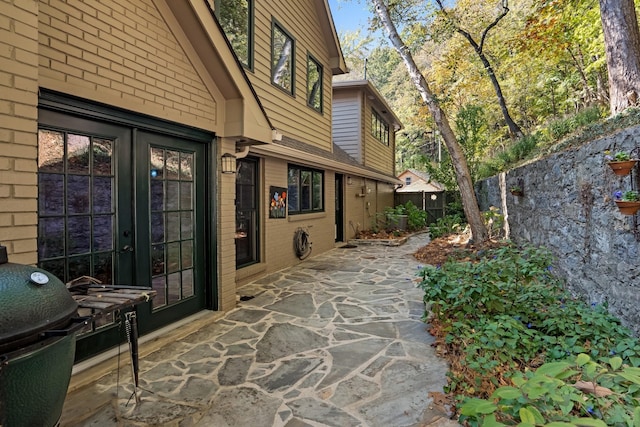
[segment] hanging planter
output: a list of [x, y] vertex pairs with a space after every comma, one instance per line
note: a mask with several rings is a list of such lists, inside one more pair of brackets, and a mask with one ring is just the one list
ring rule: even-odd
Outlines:
[[611, 161], [607, 163], [611, 168], [615, 174], [621, 176], [628, 175], [638, 161], [634, 159], [635, 160], [617, 161]]
[[637, 211], [640, 210], [640, 201], [615, 201], [618, 207], [621, 214], [626, 215], [632, 215], [636, 214]]
[[615, 200], [614, 200], [618, 207], [620, 212], [624, 215], [634, 215], [640, 208], [640, 196], [637, 191], [630, 190], [623, 193], [622, 191], [615, 191], [614, 196]]

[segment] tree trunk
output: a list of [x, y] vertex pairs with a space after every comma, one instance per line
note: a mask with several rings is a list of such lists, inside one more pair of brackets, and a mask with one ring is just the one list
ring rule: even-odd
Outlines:
[[442, 0], [435, 0], [439, 8], [453, 26], [457, 32], [463, 36], [470, 44], [479, 57], [493, 85], [503, 116], [508, 127], [511, 139], [523, 137], [523, 133], [521, 129], [511, 117], [500, 85], [494, 71], [488, 58], [484, 55], [483, 46], [489, 31], [495, 27], [504, 16], [510, 11], [504, 2], [503, 5], [503, 11], [495, 20], [483, 30], [479, 45], [470, 33], [457, 26], [449, 16], [445, 10]]
[[612, 116], [637, 103], [640, 93], [640, 36], [634, 4], [634, 0], [599, 0], [602, 24], [604, 36], [609, 84], [610, 109]]
[[466, 37], [478, 55], [492, 83], [504, 118], [509, 130], [511, 138], [519, 138], [523, 136], [523, 133], [521, 129], [511, 117], [500, 85], [493, 69], [488, 59], [484, 54], [481, 48], [469, 34], [461, 30], [458, 30], [459, 33]]
[[481, 242], [488, 240], [488, 233], [480, 212], [467, 162], [462, 149], [458, 142], [445, 114], [435, 99], [424, 76], [419, 70], [410, 52], [400, 37], [395, 26], [390, 17], [388, 9], [382, 0], [372, 0], [375, 10], [388, 34], [390, 41], [402, 58], [407, 68], [410, 77], [430, 111], [439, 130], [450, 154], [461, 196], [464, 211], [471, 230], [474, 241]]

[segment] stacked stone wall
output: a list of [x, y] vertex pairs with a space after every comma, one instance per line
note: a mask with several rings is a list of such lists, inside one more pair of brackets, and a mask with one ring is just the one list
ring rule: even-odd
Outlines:
[[[476, 187], [481, 209], [486, 210], [491, 206], [496, 206], [506, 215], [511, 238], [517, 242], [527, 242], [549, 248], [556, 256], [556, 271], [566, 278], [568, 288], [591, 304], [608, 304], [608, 309], [640, 336], [640, 229], [640, 217], [621, 215], [613, 200], [613, 193], [617, 190], [638, 189], [640, 174], [637, 165], [631, 175], [620, 177], [614, 174], [604, 160], [604, 150], [629, 151], [640, 146], [640, 127], [626, 129], [577, 148], [571, 148], [480, 182]], [[520, 185], [525, 193], [523, 197], [514, 196], [508, 191], [512, 185]]]

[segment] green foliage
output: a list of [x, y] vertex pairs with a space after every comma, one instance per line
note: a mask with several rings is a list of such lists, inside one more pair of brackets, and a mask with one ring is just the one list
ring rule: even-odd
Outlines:
[[474, 104], [469, 104], [462, 107], [455, 118], [456, 135], [461, 146], [465, 154], [473, 180], [477, 179], [477, 174], [478, 164], [485, 154], [488, 144], [486, 129], [487, 125], [486, 116], [482, 107]]
[[497, 238], [503, 236], [504, 216], [500, 212], [498, 208], [491, 206], [488, 211], [482, 212], [483, 220], [487, 229], [489, 238], [492, 239]]
[[516, 141], [506, 149], [478, 166], [478, 179], [487, 178], [514, 166], [517, 163], [530, 157], [534, 154], [540, 151], [540, 148], [548, 145], [574, 132], [580, 128], [587, 129], [588, 126], [592, 125], [600, 120], [604, 111], [597, 107], [593, 107], [584, 110], [572, 116], [553, 121], [539, 131], [530, 135], [526, 135]]
[[424, 229], [426, 226], [427, 214], [428, 213], [418, 208], [412, 201], [408, 201], [403, 205], [398, 205], [394, 208], [390, 207], [385, 208], [384, 212], [380, 214], [378, 220], [376, 221], [377, 229], [379, 229], [381, 223], [385, 230], [390, 232], [398, 229], [398, 226], [400, 222], [400, 216], [407, 216], [407, 231], [416, 231]]
[[459, 214], [451, 214], [437, 219], [436, 222], [429, 225], [429, 231], [431, 239], [433, 239], [455, 233], [461, 231], [465, 224], [461, 215]]
[[428, 216], [426, 212], [418, 208], [412, 201], [407, 201], [404, 205], [400, 205], [396, 208], [401, 209], [403, 213], [408, 216], [408, 227], [409, 231], [416, 231], [424, 229], [426, 226], [427, 218]]
[[[462, 400], [467, 397], [488, 398], [491, 391], [510, 379], [522, 390], [521, 375], [517, 373], [542, 364], [562, 362], [583, 353], [599, 361], [616, 355], [627, 366], [640, 366], [640, 343], [601, 305], [588, 305], [568, 294], [563, 288], [563, 283], [552, 274], [552, 256], [544, 249], [529, 247], [519, 248], [510, 244], [501, 248], [477, 253], [477, 259], [464, 262], [450, 261], [438, 267], [427, 266], [422, 270], [420, 287], [425, 291], [424, 301], [430, 309], [433, 322], [446, 333], [444, 340], [450, 351], [462, 354], [463, 369], [450, 371], [448, 390]], [[580, 412], [581, 406], [564, 391], [558, 391], [562, 384], [556, 383], [538, 384], [537, 394], [526, 393], [527, 399], [515, 403], [509, 414], [491, 418], [505, 409], [499, 403], [492, 412], [487, 405], [473, 399], [462, 414], [467, 417], [477, 417], [468, 425], [516, 425], [493, 423], [512, 421], [517, 413], [521, 420], [530, 422], [532, 416], [537, 419], [535, 408], [542, 413], [545, 421], [555, 420], [552, 414], [563, 413], [567, 422], [585, 414]], [[544, 404], [556, 408], [547, 412], [532, 400], [546, 393], [549, 395]], [[605, 387], [628, 384], [614, 379], [599, 384]], [[515, 390], [502, 388], [503, 398], [514, 398]], [[640, 385], [632, 390], [636, 399]], [[579, 374], [571, 372], [558, 380]], [[468, 409], [479, 404], [481, 409]], [[625, 410], [610, 409], [623, 414]], [[543, 371], [556, 365], [550, 364]]]
[[469, 398], [460, 406], [461, 420], [466, 422], [471, 426], [500, 426], [515, 425], [519, 422], [528, 423], [532, 425], [565, 426], [640, 426], [640, 368], [623, 364], [623, 359], [618, 356], [603, 359], [598, 363], [586, 354], [582, 353], [562, 361], [546, 363], [536, 370], [516, 374], [512, 379], [514, 386], [504, 386], [499, 388], [487, 399]]

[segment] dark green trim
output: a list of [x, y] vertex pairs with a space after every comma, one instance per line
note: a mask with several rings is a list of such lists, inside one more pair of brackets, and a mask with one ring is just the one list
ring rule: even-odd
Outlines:
[[[272, 16], [271, 33], [271, 39], [270, 72], [270, 80], [272, 85], [295, 98], [295, 85], [296, 81], [295, 77], [296, 73], [296, 39]], [[273, 81], [274, 70], [273, 66], [274, 62], [274, 32], [276, 28], [292, 41], [291, 58], [291, 91], [290, 91]]]
[[183, 125], [134, 112], [56, 92], [40, 88], [39, 107], [87, 118], [126, 126], [200, 142], [210, 143], [214, 136], [211, 132]]
[[[324, 101], [324, 68], [320, 61], [316, 58], [309, 52], [307, 52], [307, 74], [306, 97], [307, 105], [312, 109], [318, 113], [323, 114]], [[320, 86], [319, 90], [320, 96], [320, 107], [316, 108], [310, 101], [309, 96], [309, 66], [311, 62], [318, 66], [319, 70], [319, 76]]]

